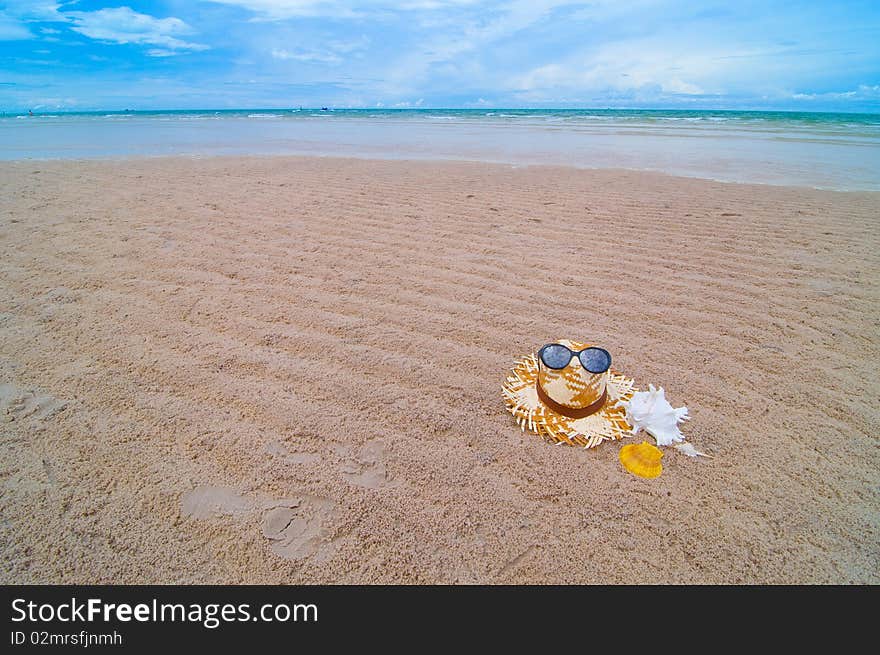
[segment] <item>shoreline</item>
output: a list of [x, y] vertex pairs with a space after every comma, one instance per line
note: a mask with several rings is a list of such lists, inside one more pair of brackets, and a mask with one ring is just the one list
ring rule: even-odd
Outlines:
[[[6, 446], [0, 451], [3, 583], [319, 583], [877, 584], [880, 580], [877, 382], [880, 258], [876, 193], [717, 182], [649, 172], [475, 163], [262, 156], [1, 162], [0, 224], [0, 419]], [[715, 458], [699, 460], [665, 448], [661, 477], [648, 481], [628, 474], [617, 461], [620, 445], [642, 441], [642, 435], [589, 450], [550, 445], [519, 428], [504, 407], [500, 386], [517, 358], [561, 337], [604, 346], [637, 387], [663, 386], [673, 406], [687, 405], [693, 418], [681, 427], [691, 444]]]
[[144, 156], [312, 156], [411, 161], [474, 161], [505, 165], [541, 165], [574, 166], [585, 170], [618, 169], [661, 172], [700, 179], [828, 189], [880, 190], [880, 123], [851, 124], [840, 119], [822, 123], [763, 119], [720, 121], [687, 118], [632, 121], [613, 116], [594, 121], [581, 117], [571, 122], [552, 115], [470, 119], [435, 112], [406, 118], [373, 117], [362, 111], [355, 116], [230, 115], [189, 117], [179, 114], [106, 118], [84, 116], [38, 120], [0, 120], [0, 159], [36, 158], [67, 159]]
[[206, 161], [215, 160], [238, 161], [270, 159], [275, 160], [338, 160], [342, 162], [358, 161], [369, 162], [398, 162], [402, 164], [458, 164], [515, 169], [557, 169], [590, 172], [602, 172], [653, 175], [731, 185], [794, 189], [851, 194], [871, 194], [880, 195], [880, 188], [840, 188], [769, 182], [744, 181], [678, 173], [656, 169], [603, 166], [585, 166], [573, 164], [543, 163], [521, 163], [497, 160], [429, 157], [423, 158], [389, 157], [345, 154], [320, 154], [306, 153], [302, 154], [280, 153], [224, 154], [174, 153], [176, 154], [131, 155], [68, 158], [60, 157], [0, 159], [0, 166], [33, 163], [69, 163], [75, 165], [93, 163], [125, 163], [136, 164], [142, 161], [168, 160], [173, 161]]

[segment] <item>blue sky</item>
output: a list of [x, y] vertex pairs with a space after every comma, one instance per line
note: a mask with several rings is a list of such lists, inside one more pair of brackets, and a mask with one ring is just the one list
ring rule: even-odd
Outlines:
[[331, 106], [340, 107], [581, 107], [738, 108], [880, 112], [880, 1], [735, 1], [633, 0], [578, 2], [559, 0], [405, 0], [401, 1], [291, 0], [112, 1], [16, 0], [0, 3], [0, 110], [58, 110]]

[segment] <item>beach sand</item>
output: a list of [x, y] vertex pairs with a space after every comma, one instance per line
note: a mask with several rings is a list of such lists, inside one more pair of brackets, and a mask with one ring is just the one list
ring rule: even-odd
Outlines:
[[[880, 583], [880, 382], [880, 195], [723, 183], [626, 171], [318, 158], [169, 159], [119, 161], [1, 163], [0, 177], [0, 433], [2, 437], [2, 583]], [[693, 419], [682, 426], [691, 443], [714, 459], [693, 459], [666, 448], [660, 478], [640, 480], [620, 467], [618, 441], [590, 450], [550, 445], [518, 428], [504, 407], [500, 388], [515, 359], [557, 338], [581, 339], [605, 347], [638, 386], [662, 385], [674, 406], [688, 405]]]

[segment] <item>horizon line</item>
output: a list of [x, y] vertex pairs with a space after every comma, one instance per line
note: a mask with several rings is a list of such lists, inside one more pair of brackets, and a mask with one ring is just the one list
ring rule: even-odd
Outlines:
[[598, 107], [594, 106], [572, 107], [518, 107], [514, 106], [500, 107], [466, 107], [444, 106], [393, 107], [375, 106], [343, 107], [327, 105], [310, 107], [306, 106], [262, 106], [226, 108], [214, 107], [190, 108], [114, 109], [99, 108], [93, 109], [44, 109], [0, 110], [0, 115], [56, 114], [125, 113], [178, 112], [229, 112], [252, 111], [433, 111], [633, 111], [676, 112], [761, 113], [838, 114], [880, 116], [880, 109], [871, 111], [853, 111], [806, 109], [729, 108], [633, 107]]

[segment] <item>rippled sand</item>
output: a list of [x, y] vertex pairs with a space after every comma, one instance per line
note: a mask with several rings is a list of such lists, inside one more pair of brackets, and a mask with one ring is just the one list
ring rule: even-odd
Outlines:
[[[307, 158], [179, 159], [106, 162], [0, 163], [0, 403], [3, 582], [104, 582], [705, 583], [880, 582], [878, 318], [880, 314], [880, 194], [735, 185], [633, 172]], [[697, 461], [667, 449], [661, 478], [640, 480], [621, 469], [616, 442], [589, 451], [548, 445], [518, 429], [504, 409], [500, 387], [515, 358], [561, 336], [591, 341], [610, 350], [617, 366], [641, 384], [663, 385], [673, 403], [691, 408], [686, 435], [715, 459]]]

